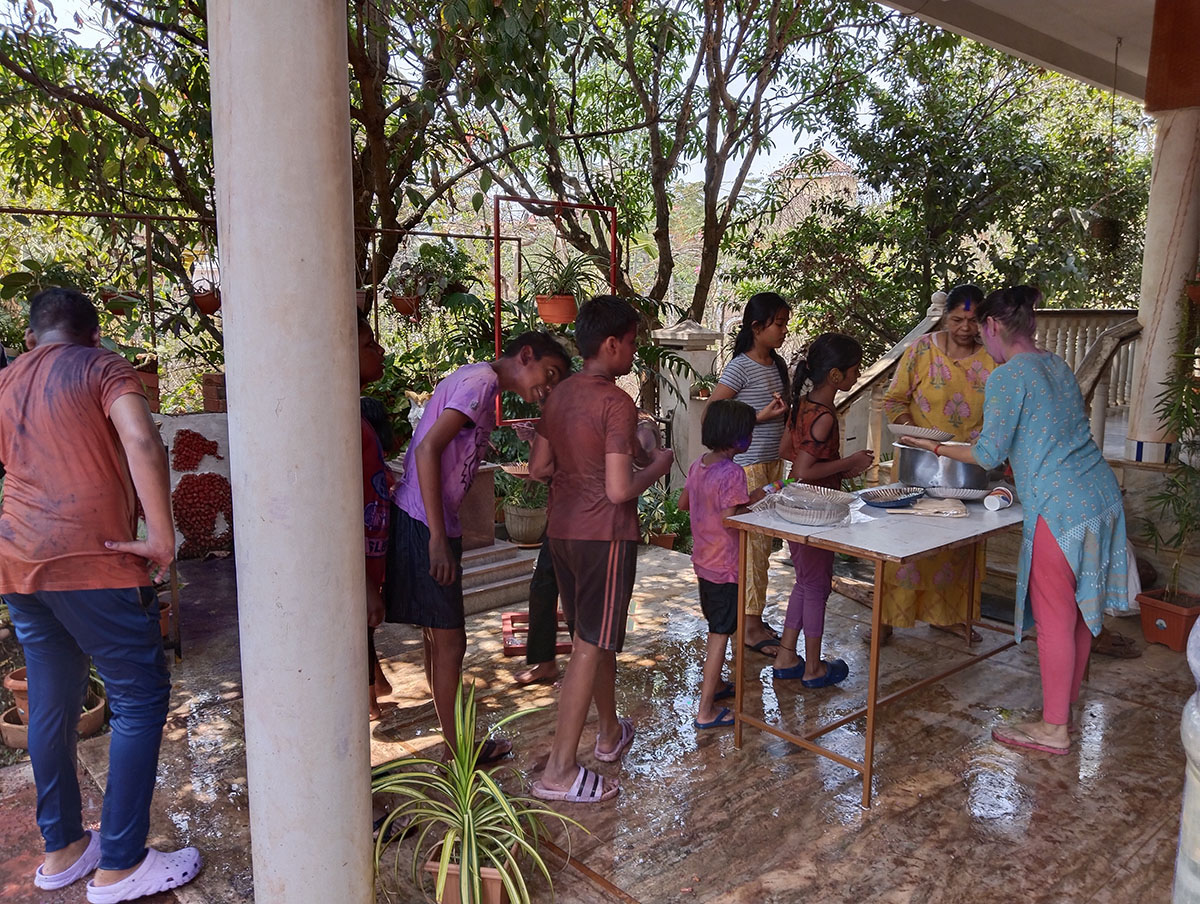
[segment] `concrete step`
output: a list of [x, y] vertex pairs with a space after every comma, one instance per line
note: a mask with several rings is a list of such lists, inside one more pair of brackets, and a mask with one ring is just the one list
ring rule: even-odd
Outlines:
[[[508, 541], [498, 540], [491, 545], [465, 551], [462, 558], [462, 565], [464, 569], [470, 568], [490, 562], [511, 558], [517, 555], [529, 552]], [[531, 551], [536, 555], [537, 549]]]
[[468, 564], [464, 555], [463, 580], [464, 591], [487, 584], [499, 582], [512, 578], [521, 578], [528, 584], [537, 559], [537, 550], [523, 550], [514, 548], [506, 557]]
[[[503, 607], [517, 606], [523, 609], [528, 600], [529, 582], [532, 569], [531, 564], [529, 573], [520, 576], [478, 585], [464, 592], [464, 611], [468, 615]], [[499, 621], [497, 621], [497, 631], [499, 631]]]

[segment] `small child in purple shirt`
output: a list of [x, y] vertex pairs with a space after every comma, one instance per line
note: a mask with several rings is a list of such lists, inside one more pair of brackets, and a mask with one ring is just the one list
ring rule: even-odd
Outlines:
[[711, 450], [692, 463], [678, 502], [678, 508], [690, 512], [693, 545], [692, 562], [698, 580], [701, 606], [709, 627], [699, 710], [693, 725], [700, 729], [727, 727], [734, 725], [733, 715], [727, 707], [717, 707], [718, 702], [734, 695], [734, 685], [720, 678], [729, 639], [737, 627], [738, 573], [738, 545], [736, 533], [722, 524], [724, 519], [737, 513], [738, 509], [778, 489], [778, 484], [769, 484], [749, 494], [745, 470], [733, 461], [733, 456], [745, 451], [749, 446], [756, 419], [755, 410], [748, 404], [731, 399], [712, 401], [706, 410], [702, 426], [702, 443]]

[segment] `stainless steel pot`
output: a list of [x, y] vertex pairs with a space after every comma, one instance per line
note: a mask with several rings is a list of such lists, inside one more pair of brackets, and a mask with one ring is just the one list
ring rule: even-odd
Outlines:
[[893, 475], [900, 483], [911, 486], [955, 488], [960, 489], [985, 489], [988, 484], [988, 472], [978, 465], [968, 464], [922, 449], [895, 442], [894, 446], [896, 463]]

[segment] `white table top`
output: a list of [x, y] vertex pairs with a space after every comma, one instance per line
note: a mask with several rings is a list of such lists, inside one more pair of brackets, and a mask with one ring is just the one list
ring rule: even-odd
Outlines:
[[1023, 512], [1019, 503], [995, 512], [985, 509], [982, 502], [966, 502], [968, 517], [948, 517], [890, 514], [891, 510], [867, 506], [859, 500], [851, 504], [851, 520], [839, 526], [810, 527], [789, 522], [770, 512], [752, 512], [725, 519], [725, 526], [779, 537], [868, 558], [902, 562], [921, 557], [941, 549], [967, 545], [1023, 522]]

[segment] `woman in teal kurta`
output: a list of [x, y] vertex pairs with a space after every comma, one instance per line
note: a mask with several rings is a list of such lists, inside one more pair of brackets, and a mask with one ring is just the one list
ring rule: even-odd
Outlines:
[[1081, 393], [1072, 371], [1062, 359], [1036, 346], [1033, 309], [1042, 296], [1034, 287], [1019, 286], [990, 294], [977, 311], [985, 344], [998, 365], [986, 383], [983, 428], [974, 446], [944, 446], [924, 440], [915, 443], [938, 453], [990, 468], [1010, 460], [1024, 509], [1024, 533], [1018, 573], [1015, 633], [1019, 641], [1030, 610], [1036, 624], [1044, 703], [1042, 721], [994, 729], [993, 737], [1002, 743], [1054, 753], [1069, 751], [1070, 707], [1077, 699], [1093, 636], [1100, 632], [1104, 608], [1128, 609], [1125, 519], [1120, 491], [1113, 473], [1091, 435]]

